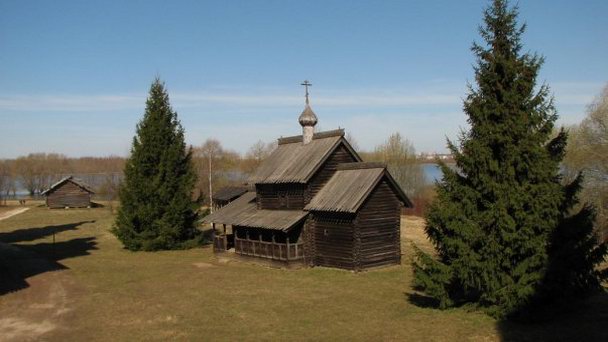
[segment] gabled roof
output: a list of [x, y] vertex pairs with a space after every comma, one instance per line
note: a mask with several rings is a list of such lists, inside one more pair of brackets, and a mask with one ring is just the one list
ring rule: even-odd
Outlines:
[[324, 132], [314, 134], [312, 141], [305, 145], [302, 142], [302, 135], [278, 139], [279, 145], [274, 151], [258, 168], [248, 181], [250, 184], [279, 183], [306, 183], [314, 174], [322, 164], [337, 147], [342, 143], [359, 161], [361, 159], [344, 138], [344, 129]]
[[41, 195], [45, 195], [53, 191], [68, 181], [76, 185], [86, 191], [94, 195], [94, 191], [85, 183], [81, 180], [73, 177], [74, 176], [67, 176], [60, 180], [54, 184], [48, 189], [42, 192]]
[[407, 207], [411, 207], [412, 204], [400, 187], [389, 173], [384, 164], [376, 163], [360, 163], [350, 163], [340, 164], [337, 171], [304, 209], [312, 211], [329, 211], [336, 212], [355, 213], [382, 179], [386, 179], [395, 194], [402, 203]]
[[237, 199], [218, 210], [214, 213], [203, 218], [202, 223], [215, 223], [254, 228], [260, 228], [276, 230], [287, 231], [306, 217], [308, 213], [302, 210], [258, 210], [255, 200], [256, 196], [255, 192], [248, 192]]
[[213, 194], [213, 200], [226, 201], [230, 201], [238, 197], [247, 192], [247, 187], [243, 186], [227, 186], [220, 189]]

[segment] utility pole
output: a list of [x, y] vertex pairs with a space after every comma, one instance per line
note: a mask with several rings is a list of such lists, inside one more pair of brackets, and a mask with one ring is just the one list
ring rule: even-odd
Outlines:
[[212, 149], [210, 148], [208, 152], [208, 159], [209, 171], [208, 175], [209, 189], [209, 195], [210, 211], [211, 215], [213, 213], [213, 209], [212, 190]]

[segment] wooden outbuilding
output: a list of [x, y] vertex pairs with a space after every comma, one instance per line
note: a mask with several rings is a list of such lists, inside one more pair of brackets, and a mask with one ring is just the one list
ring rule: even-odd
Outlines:
[[247, 186], [226, 186], [221, 188], [212, 195], [213, 205], [214, 209], [218, 209], [228, 204], [238, 198], [242, 195], [247, 192]]
[[91, 206], [91, 197], [94, 193], [91, 188], [82, 181], [71, 176], [68, 176], [55, 183], [48, 189], [41, 193], [45, 196], [46, 206], [52, 208], [85, 208]]
[[317, 133], [312, 129], [317, 122], [316, 116], [310, 107], [307, 98], [306, 106], [299, 119], [304, 131], [302, 135], [278, 139], [278, 146], [269, 157], [265, 159], [248, 181], [253, 191], [249, 191], [202, 220], [207, 223], [211, 223], [215, 230], [221, 226], [214, 239], [214, 251], [219, 252], [233, 251], [236, 255], [259, 258], [285, 264], [296, 263], [308, 266], [323, 266], [357, 270], [401, 263], [400, 228], [400, 211], [403, 206], [408, 207], [413, 205], [382, 163], [365, 163], [347, 141], [342, 129]]

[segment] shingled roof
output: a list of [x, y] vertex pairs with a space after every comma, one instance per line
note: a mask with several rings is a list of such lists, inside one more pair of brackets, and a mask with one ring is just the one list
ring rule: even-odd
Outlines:
[[213, 194], [213, 200], [226, 201], [230, 201], [238, 197], [247, 192], [247, 187], [243, 186], [227, 186], [220, 189]]
[[94, 195], [94, 191], [83, 181], [72, 176], [67, 176], [55, 183], [48, 189], [42, 192], [41, 195], [45, 195], [53, 191], [57, 188], [61, 186], [63, 184], [69, 181], [86, 191]]
[[350, 150], [356, 158], [360, 160], [360, 158], [344, 138], [344, 129], [317, 133], [313, 136], [313, 140], [307, 144], [302, 144], [302, 135], [278, 139], [278, 146], [273, 152], [260, 166], [248, 181], [251, 184], [276, 183], [306, 183], [314, 174], [335, 148], [343, 144]]
[[412, 207], [412, 204], [405, 194], [386, 169], [385, 165], [380, 163], [350, 163], [340, 164], [337, 171], [328, 182], [316, 195], [304, 209], [314, 211], [329, 211], [336, 212], [355, 213], [363, 203], [368, 196], [382, 179], [386, 179], [400, 201], [407, 207]]
[[308, 213], [302, 210], [258, 210], [255, 200], [256, 196], [255, 192], [247, 192], [239, 198], [218, 210], [213, 214], [207, 216], [201, 221], [204, 223], [215, 223], [254, 228], [260, 228], [287, 231], [306, 217]]

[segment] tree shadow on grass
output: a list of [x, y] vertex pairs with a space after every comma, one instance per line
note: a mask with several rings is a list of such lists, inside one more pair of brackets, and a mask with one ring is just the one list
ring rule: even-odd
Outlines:
[[412, 292], [404, 292], [404, 296], [405, 296], [408, 302], [416, 306], [424, 308], [438, 308], [438, 303], [434, 298], [427, 296], [424, 295], [420, 293]]
[[11, 243], [33, 241], [66, 231], [71, 230], [75, 230], [81, 225], [89, 223], [93, 223], [96, 222], [92, 220], [90, 221], [84, 221], [60, 225], [53, 225], [41, 227], [20, 229], [9, 232], [4, 232], [0, 233], [0, 242]]
[[[496, 325], [501, 341], [608, 341], [608, 292], [604, 291], [590, 296], [584, 299], [578, 299], [564, 300], [563, 302], [545, 306], [526, 313], [514, 319], [497, 321]], [[438, 308], [438, 302], [434, 299], [418, 292], [404, 292], [404, 295], [411, 304], [424, 308]]]
[[19, 244], [18, 242], [32, 241], [49, 236], [60, 231], [73, 230], [82, 224], [93, 221], [84, 221], [76, 223], [56, 226], [49, 226], [38, 228], [22, 229], [12, 232], [0, 234], [0, 295], [19, 290], [29, 287], [27, 278], [47, 272], [65, 269], [68, 268], [58, 261], [70, 258], [88, 255], [92, 249], [97, 249], [94, 237], [77, 238], [65, 241], [45, 242], [34, 244]]
[[526, 317], [515, 320], [501, 321], [496, 324], [502, 341], [608, 341], [608, 293], [602, 292], [581, 300], [572, 300], [551, 305], [534, 312]]

